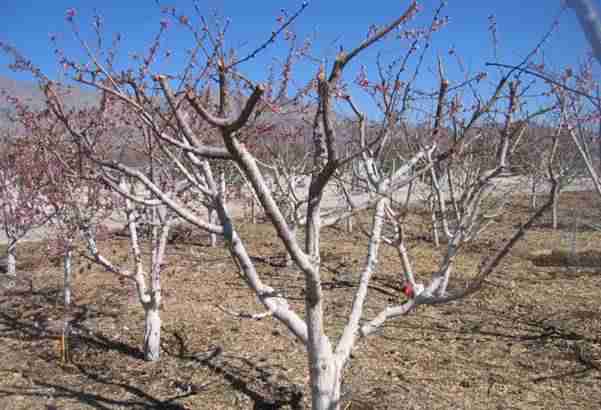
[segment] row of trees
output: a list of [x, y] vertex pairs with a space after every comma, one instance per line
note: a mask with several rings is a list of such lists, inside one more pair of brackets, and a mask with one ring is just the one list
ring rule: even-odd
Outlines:
[[[568, 73], [534, 84], [525, 79], [542, 42], [518, 65], [454, 80], [447, 78], [442, 59], [437, 60], [437, 86], [431, 94], [416, 87], [433, 35], [447, 24], [437, 9], [427, 27], [412, 27], [418, 6], [414, 1], [392, 23], [370, 29], [364, 41], [339, 53], [331, 65], [317, 64], [310, 82], [300, 87], [293, 81], [296, 67], [310, 58], [310, 44], [299, 40], [291, 27], [307, 4], [296, 13], [278, 18], [278, 27], [266, 42], [246, 56], [226, 47], [227, 28], [179, 14], [175, 9], [164, 9], [165, 17], [189, 32], [196, 51], [177, 73], [154, 72], [168, 24], [163, 21], [146, 54], [132, 62], [117, 61], [118, 42], [105, 43], [100, 19], [94, 22], [96, 38], [89, 42], [79, 33], [73, 10], [66, 16], [86, 56], [81, 62], [57, 52], [68, 79], [64, 84], [51, 80], [9, 45], [0, 44], [14, 59], [14, 68], [33, 73], [44, 93], [44, 108], [34, 109], [10, 95], [13, 120], [19, 123], [23, 136], [5, 136], [0, 164], [2, 221], [8, 239], [8, 271], [15, 275], [15, 245], [28, 229], [47, 224], [51, 251], [64, 257], [65, 305], [70, 304], [70, 262], [78, 237], [85, 243], [87, 257], [115, 276], [133, 283], [145, 315], [144, 354], [147, 361], [160, 359], [161, 274], [171, 228], [182, 221], [215, 237], [222, 236], [243, 280], [266, 309], [258, 313], [242, 312], [240, 316], [255, 318], [269, 316], [282, 323], [306, 348], [313, 409], [336, 409], [340, 407], [342, 381], [354, 348], [364, 339], [420, 306], [448, 303], [473, 294], [538, 217], [553, 207], [562, 187], [576, 173], [580, 158], [600, 189], [590, 144], [591, 125], [599, 118], [590, 115], [591, 104], [581, 95], [567, 92], [564, 86], [591, 87], [588, 71]], [[325, 227], [351, 218], [361, 212], [369, 212], [364, 259], [354, 274], [358, 281], [342, 334], [336, 341], [328, 336], [322, 287], [321, 234]], [[297, 267], [304, 279], [305, 301], [303, 310], [292, 309], [282, 290], [273, 288], [263, 277], [238, 233], [231, 207], [243, 190], [258, 203], [285, 249], [289, 264]], [[548, 202], [533, 205], [532, 216], [479, 267], [467, 284], [453, 284], [455, 261], [468, 243], [473, 243], [494, 226], [516, 188], [505, 182], [517, 168], [548, 185]], [[417, 272], [406, 234], [415, 197], [423, 197], [432, 212], [433, 236], [442, 256], [434, 273]], [[392, 246], [398, 254], [399, 276], [406, 297], [369, 318], [364, 313], [370, 281], [376, 275], [382, 246]], [[133, 263], [123, 267], [99, 250], [108, 216], [124, 214]], [[285, 42], [288, 51], [262, 84], [244, 76], [243, 65], [261, 54], [277, 40]], [[361, 61], [367, 50], [385, 42], [396, 46], [400, 53], [389, 60], [379, 55], [370, 71], [363, 67], [356, 76], [346, 74], [352, 64]], [[65, 103], [69, 83], [94, 89], [99, 97], [97, 104], [77, 108]], [[362, 109], [354, 96], [365, 92], [375, 103]], [[546, 94], [538, 106], [528, 100], [537, 86]], [[324, 204], [333, 191], [340, 197], [340, 206], [334, 209]], [[143, 240], [152, 249], [146, 262], [140, 249]], [[419, 128], [412, 124], [416, 111], [425, 119]]]

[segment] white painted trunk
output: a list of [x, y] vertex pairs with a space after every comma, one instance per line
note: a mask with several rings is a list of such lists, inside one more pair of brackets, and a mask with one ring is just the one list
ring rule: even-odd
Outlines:
[[531, 187], [530, 206], [530, 210], [535, 210], [537, 205], [537, 187], [536, 178], [532, 177], [531, 178]]
[[64, 299], [64, 307], [67, 308], [71, 305], [71, 298], [72, 290], [71, 292], [72, 272], [72, 250], [70, 249], [65, 252], [63, 261], [64, 273], [64, 281], [63, 285]]
[[[294, 265], [294, 261], [291, 254], [288, 252], [286, 252], [285, 257], [285, 266], [287, 267], [291, 267]], [[298, 228], [296, 224], [292, 223], [290, 227], [291, 233], [296, 239], [297, 236]]]
[[250, 202], [250, 206], [251, 210], [250, 209], [251, 215], [250, 214], [251, 224], [256, 224], [256, 206], [254, 198], [252, 198]]
[[161, 323], [160, 312], [158, 307], [154, 306], [151, 306], [145, 309], [145, 322], [144, 345], [144, 358], [148, 361], [155, 361], [159, 360], [160, 356]]
[[552, 226], [554, 230], [559, 228], [558, 227], [558, 218], [559, 198], [559, 185], [556, 189], [556, 191], [552, 207]]
[[447, 290], [450, 278], [452, 267], [452, 262], [449, 262], [443, 272], [443, 278], [439, 288], [436, 292], [437, 295], [443, 297], [447, 295]]
[[431, 216], [432, 232], [434, 244], [435, 248], [440, 246], [440, 240], [438, 228], [438, 222], [436, 212], [436, 206], [434, 202], [434, 199], [432, 197], [429, 204], [431, 212]]
[[[209, 220], [212, 224], [217, 222], [217, 212], [216, 210], [211, 208], [208, 212], [209, 214]], [[217, 245], [217, 235], [214, 233], [210, 233], [210, 246], [212, 247], [216, 247]]]
[[[353, 218], [354, 217], [350, 216], [346, 219], [346, 230], [349, 234], [353, 232]], [[352, 207], [349, 205], [347, 209], [348, 211], [352, 211]]]
[[293, 267], [294, 263], [294, 261], [291, 254], [288, 252], [286, 252], [285, 257], [285, 265], [288, 269], [289, 268]]
[[7, 270], [6, 274], [10, 276], [16, 276], [16, 242], [12, 241], [10, 241], [7, 250]]
[[318, 363], [311, 364], [311, 371], [310, 378], [312, 397], [312, 410], [339, 410], [341, 405], [340, 401], [341, 397], [341, 372], [333, 358], [329, 360], [322, 360]]

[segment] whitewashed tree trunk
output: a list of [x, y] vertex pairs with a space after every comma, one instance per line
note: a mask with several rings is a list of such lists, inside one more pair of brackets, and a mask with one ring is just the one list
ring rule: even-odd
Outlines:
[[[210, 224], [211, 223], [215, 223], [217, 220], [217, 213], [215, 209], [211, 207], [208, 211]], [[210, 233], [210, 246], [212, 247], [216, 247], [217, 245], [217, 235], [214, 233]]]
[[[353, 232], [353, 216], [349, 216], [346, 220], [346, 230], [349, 234]], [[347, 208], [347, 209], [350, 213], [352, 211], [352, 207], [349, 205]]]
[[157, 361], [160, 357], [161, 324], [160, 311], [159, 307], [155, 302], [145, 306], [145, 320], [144, 343], [144, 358], [148, 361]]
[[9, 239], [9, 243], [7, 249], [7, 270], [6, 274], [10, 276], [16, 276], [16, 244], [17, 244], [16, 240], [13, 240]]
[[169, 218], [167, 217], [165, 208], [152, 208], [153, 214], [152, 220], [153, 224], [152, 240], [153, 244], [152, 250], [149, 301], [142, 301], [145, 311], [144, 358], [148, 361], [157, 361], [160, 357], [161, 327], [160, 309], [161, 303], [161, 271], [164, 258], [165, 250], [170, 228]]
[[429, 204], [431, 215], [432, 231], [434, 246], [439, 248], [440, 244], [440, 239], [438, 227], [437, 211], [436, 206], [433, 195], [429, 200]]
[[531, 176], [531, 189], [530, 200], [529, 204], [530, 210], [534, 210], [536, 209], [537, 201], [537, 180], [535, 176]]
[[71, 305], [72, 293], [72, 286], [71, 288], [72, 280], [72, 254], [73, 252], [70, 245], [63, 257], [63, 265], [64, 271], [63, 288], [64, 304], [65, 310]]
[[306, 306], [307, 312], [305, 320], [308, 331], [308, 362], [310, 374], [309, 380], [312, 394], [312, 410], [339, 410], [341, 373], [337, 365], [330, 341], [325, 332], [323, 320], [323, 298], [322, 291], [319, 281], [319, 273], [307, 275]]
[[71, 320], [70, 311], [72, 299], [72, 290], [71, 286], [72, 282], [72, 258], [73, 250], [70, 242], [63, 256], [63, 268], [64, 272], [63, 285], [63, 300], [64, 306], [63, 329], [63, 344], [62, 361], [70, 361], [69, 345], [69, 341], [71, 326]]
[[342, 372], [333, 355], [328, 359], [324, 359], [318, 360], [312, 364], [311, 372], [312, 410], [339, 410], [341, 405], [340, 401], [341, 395]]
[[559, 193], [560, 187], [558, 183], [555, 188], [556, 193], [555, 191], [554, 199], [552, 207], [552, 228], [554, 229], [558, 229], [558, 219], [559, 197]]
[[[291, 254], [287, 251], [286, 250], [285, 259], [285, 266], [287, 267], [291, 267], [294, 265], [294, 261]], [[290, 227], [291, 235], [296, 238], [297, 236], [298, 228], [296, 224], [294, 224]]]
[[254, 197], [251, 197], [250, 202], [250, 210], [251, 216], [250, 214], [251, 224], [256, 224], [257, 220], [256, 219], [256, 203]]

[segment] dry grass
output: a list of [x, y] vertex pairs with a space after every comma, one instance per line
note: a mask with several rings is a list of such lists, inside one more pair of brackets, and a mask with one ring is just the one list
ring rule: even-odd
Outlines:
[[[60, 364], [56, 336], [41, 330], [40, 323], [62, 317], [60, 266], [43, 258], [43, 244], [30, 243], [20, 248], [20, 270], [31, 272], [35, 292], [22, 285], [0, 295], [0, 407], [10, 409], [93, 409], [260, 409], [291, 408], [302, 392], [306, 395], [306, 362], [303, 348], [276, 320], [242, 321], [222, 313], [218, 304], [238, 311], [259, 312], [260, 307], [243, 283], [224, 249], [204, 247], [205, 237], [191, 237], [186, 243], [176, 242], [169, 247], [169, 262], [164, 271], [163, 346], [161, 362], [153, 364], [142, 361], [140, 351], [144, 314], [126, 286], [81, 258], [77, 258], [74, 315], [79, 335], [71, 338], [72, 364]], [[423, 307], [406, 317], [387, 325], [379, 335], [362, 342], [353, 354], [353, 359], [345, 374], [345, 409], [598, 409], [601, 403], [601, 348], [600, 267], [565, 267], [560, 260], [540, 267], [533, 256], [542, 249], [560, 249], [562, 233], [550, 230], [544, 220], [501, 264], [483, 291], [464, 301], [438, 307]], [[355, 269], [363, 261], [365, 237], [358, 229], [351, 235], [337, 229], [327, 229], [323, 254], [327, 325], [333, 338], [340, 334], [356, 283]], [[283, 252], [269, 225], [243, 226], [241, 230], [267, 283], [289, 295], [292, 305], [302, 312], [303, 280], [295, 270], [282, 267]], [[524, 206], [517, 204], [502, 222], [503, 228], [467, 249], [457, 264], [459, 286], [470, 278], [479, 264], [528, 214]], [[372, 286], [365, 317], [372, 317], [380, 308], [399, 300], [398, 263], [392, 250], [385, 249]], [[430, 274], [440, 256], [429, 241], [425, 222], [415, 215], [411, 232], [417, 272]], [[594, 211], [594, 198], [585, 192], [563, 195], [562, 207]], [[128, 259], [127, 240], [116, 238], [101, 245], [114, 258], [124, 262]], [[577, 236], [579, 251], [597, 250], [601, 234], [583, 229]]]

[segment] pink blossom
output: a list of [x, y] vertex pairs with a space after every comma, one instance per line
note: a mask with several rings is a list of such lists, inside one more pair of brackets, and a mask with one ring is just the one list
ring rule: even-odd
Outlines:
[[70, 8], [66, 10], [66, 20], [71, 22], [76, 15], [76, 11], [74, 8]]

